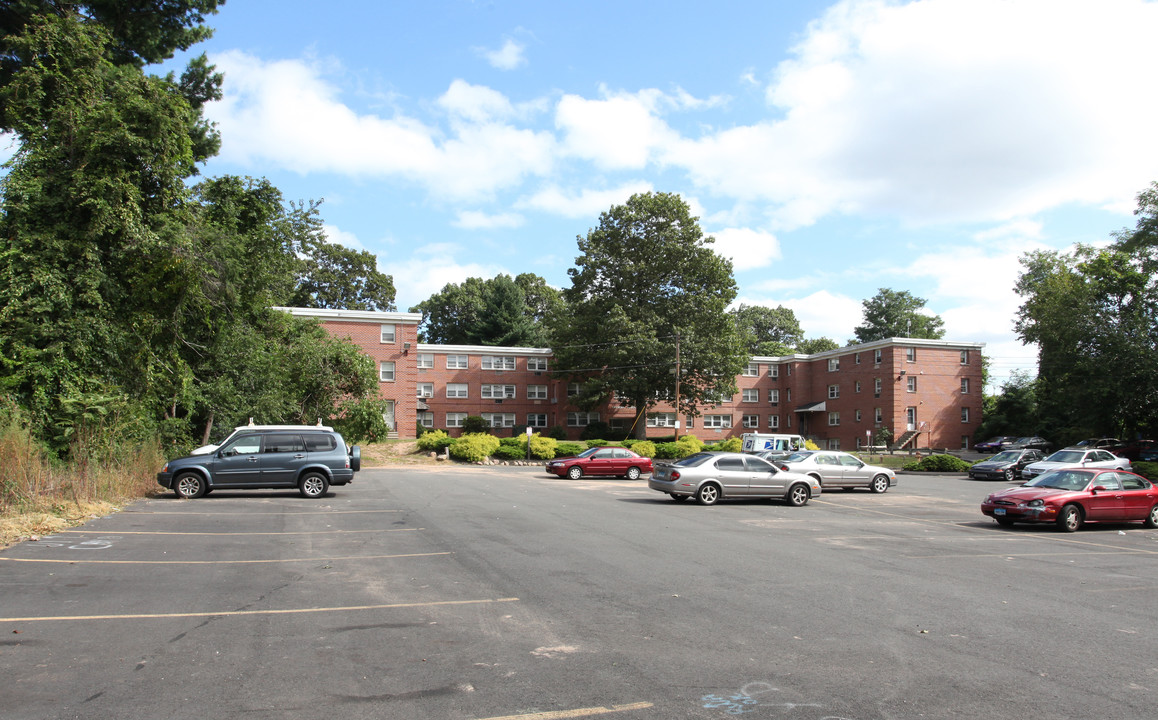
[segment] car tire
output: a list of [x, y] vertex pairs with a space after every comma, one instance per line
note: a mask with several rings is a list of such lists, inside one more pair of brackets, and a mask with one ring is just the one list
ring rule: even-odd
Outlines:
[[632, 466], [627, 469], [625, 477], [629, 480], [638, 480], [641, 475], [641, 472], [639, 468], [635, 466]]
[[1056, 523], [1058, 528], [1065, 532], [1076, 532], [1083, 525], [1083, 514], [1081, 508], [1075, 504], [1070, 504], [1063, 507], [1058, 516]]
[[716, 504], [720, 498], [721, 492], [719, 487], [713, 483], [705, 483], [696, 491], [696, 498], [698, 503], [705, 506], [710, 506]]
[[880, 494], [886, 492], [889, 487], [889, 479], [886, 475], [880, 474], [873, 478], [870, 485], [870, 490], [874, 493]]
[[683, 502], [685, 501], [690, 497], [687, 495], [673, 493], [669, 493], [669, 495], [673, 501], [678, 502]]
[[574, 480], [578, 480], [583, 476], [583, 472], [582, 468], [577, 465], [572, 465], [567, 471], [567, 475], [570, 479]]
[[1158, 528], [1158, 503], [1152, 507], [1144, 523], [1147, 528]]
[[299, 490], [301, 495], [306, 498], [313, 499], [323, 497], [329, 489], [329, 482], [325, 475], [315, 472], [310, 472], [303, 476], [299, 483]]
[[802, 483], [798, 483], [791, 486], [788, 492], [787, 497], [788, 503], [794, 507], [800, 507], [807, 504], [810, 496], [810, 492], [807, 486]]
[[1013, 482], [1015, 479], [1015, 473], [1014, 469], [1010, 468], [1004, 471], [1004, 478], [1006, 482]]
[[194, 499], [199, 498], [205, 495], [207, 491], [207, 486], [203, 477], [196, 473], [191, 472], [180, 474], [174, 478], [172, 489], [177, 498], [184, 499]]

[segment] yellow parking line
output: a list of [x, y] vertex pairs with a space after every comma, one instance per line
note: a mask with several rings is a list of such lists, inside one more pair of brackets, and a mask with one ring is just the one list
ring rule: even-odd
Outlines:
[[[123, 515], [180, 515], [184, 516], [201, 515], [210, 515], [218, 517], [226, 516], [267, 515], [275, 517], [275, 513], [263, 512], [210, 512], [190, 511], [186, 512], [174, 511], [155, 511], [125, 510]], [[288, 510], [276, 517], [306, 515], [365, 514], [401, 513], [403, 510], [368, 510], [296, 511]]]
[[312, 608], [194, 612], [180, 613], [130, 614], [113, 615], [18, 617], [0, 617], [0, 622], [25, 622], [91, 620], [154, 619], [239, 616], [320, 613], [447, 606], [517, 602], [519, 598], [500, 598], [494, 599], [408, 603]]
[[83, 564], [106, 564], [183, 565], [246, 564], [335, 561], [346, 560], [368, 560], [417, 557], [442, 556], [454, 554], [448, 551], [441, 552], [381, 555], [302, 558], [251, 560], [86, 560], [28, 558], [15, 558], [0, 556], [0, 561], [39, 563]]
[[98, 531], [77, 529], [73, 530], [60, 530], [53, 534], [62, 534], [67, 533], [87, 535], [180, 535], [203, 536], [243, 536], [320, 535], [343, 534], [354, 534], [417, 531], [425, 528], [398, 528], [394, 529], [346, 530], [312, 531], [249, 532], [188, 532], [166, 531]]
[[640, 702], [624, 705], [614, 705], [610, 707], [598, 707], [584, 708], [560, 711], [549, 711], [537, 713], [512, 715], [479, 719], [483, 720], [558, 720], [568, 718], [586, 717], [634, 710], [651, 708], [654, 704], [647, 702]]

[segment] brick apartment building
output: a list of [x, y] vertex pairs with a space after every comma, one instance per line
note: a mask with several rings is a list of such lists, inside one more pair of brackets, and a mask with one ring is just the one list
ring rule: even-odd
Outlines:
[[[748, 432], [800, 434], [831, 450], [863, 447], [881, 426], [891, 430], [895, 439], [918, 433], [910, 442], [923, 447], [968, 448], [982, 417], [982, 343], [893, 338], [816, 354], [751, 358], [746, 370], [736, 378], [738, 394], [714, 406], [701, 407], [699, 417], [682, 417], [680, 431], [710, 441], [735, 437]], [[418, 424], [457, 434], [466, 415], [481, 415], [499, 431], [530, 426], [539, 431], [562, 425], [570, 438], [578, 438], [587, 423], [601, 421], [626, 432], [634, 421], [633, 409], [619, 406], [615, 399], [595, 411], [582, 411], [567, 401], [579, 392], [579, 384], [553, 376], [551, 349], [421, 344], [416, 340], [420, 314], [287, 308], [293, 315], [318, 318], [331, 334], [351, 339], [377, 362], [381, 397], [391, 402], [387, 420], [400, 438], [415, 437]], [[661, 404], [646, 419], [648, 437], [673, 435], [676, 413]]]

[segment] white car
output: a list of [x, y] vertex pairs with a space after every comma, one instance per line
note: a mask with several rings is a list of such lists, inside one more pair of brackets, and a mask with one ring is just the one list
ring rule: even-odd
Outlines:
[[785, 470], [810, 476], [818, 480], [824, 489], [866, 487], [875, 493], [884, 493], [897, 482], [894, 471], [888, 468], [869, 465], [849, 453], [819, 450], [797, 452], [774, 462], [777, 466]]
[[1106, 450], [1093, 449], [1070, 448], [1057, 451], [1048, 456], [1044, 460], [1033, 463], [1023, 468], [1020, 474], [1023, 480], [1028, 481], [1048, 471], [1063, 467], [1105, 468], [1119, 470], [1132, 471], [1132, 466], [1128, 459], [1115, 456]]

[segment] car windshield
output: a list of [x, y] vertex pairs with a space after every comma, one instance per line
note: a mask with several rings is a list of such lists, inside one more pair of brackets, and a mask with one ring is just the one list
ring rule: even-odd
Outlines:
[[576, 457], [583, 458], [587, 458], [593, 456], [600, 448], [590, 448], [578, 454]]
[[1070, 463], [1080, 463], [1086, 455], [1083, 451], [1067, 451], [1063, 450], [1054, 453], [1045, 459], [1047, 462]]
[[992, 462], [1016, 462], [1021, 456], [1021, 451], [1004, 451], [999, 453], [998, 453], [988, 460]]
[[1023, 485], [1023, 487], [1029, 487], [1048, 488], [1072, 491], [1082, 490], [1088, 485], [1094, 474], [1088, 471], [1074, 470], [1059, 470], [1044, 474], [1033, 480]]
[[685, 467], [694, 467], [700, 465], [714, 457], [711, 453], [696, 453], [681, 459], [675, 462], [674, 465]]
[[810, 457], [814, 453], [811, 451], [806, 451], [804, 452], [796, 452], [781, 459], [781, 462], [789, 463], [802, 461]]

